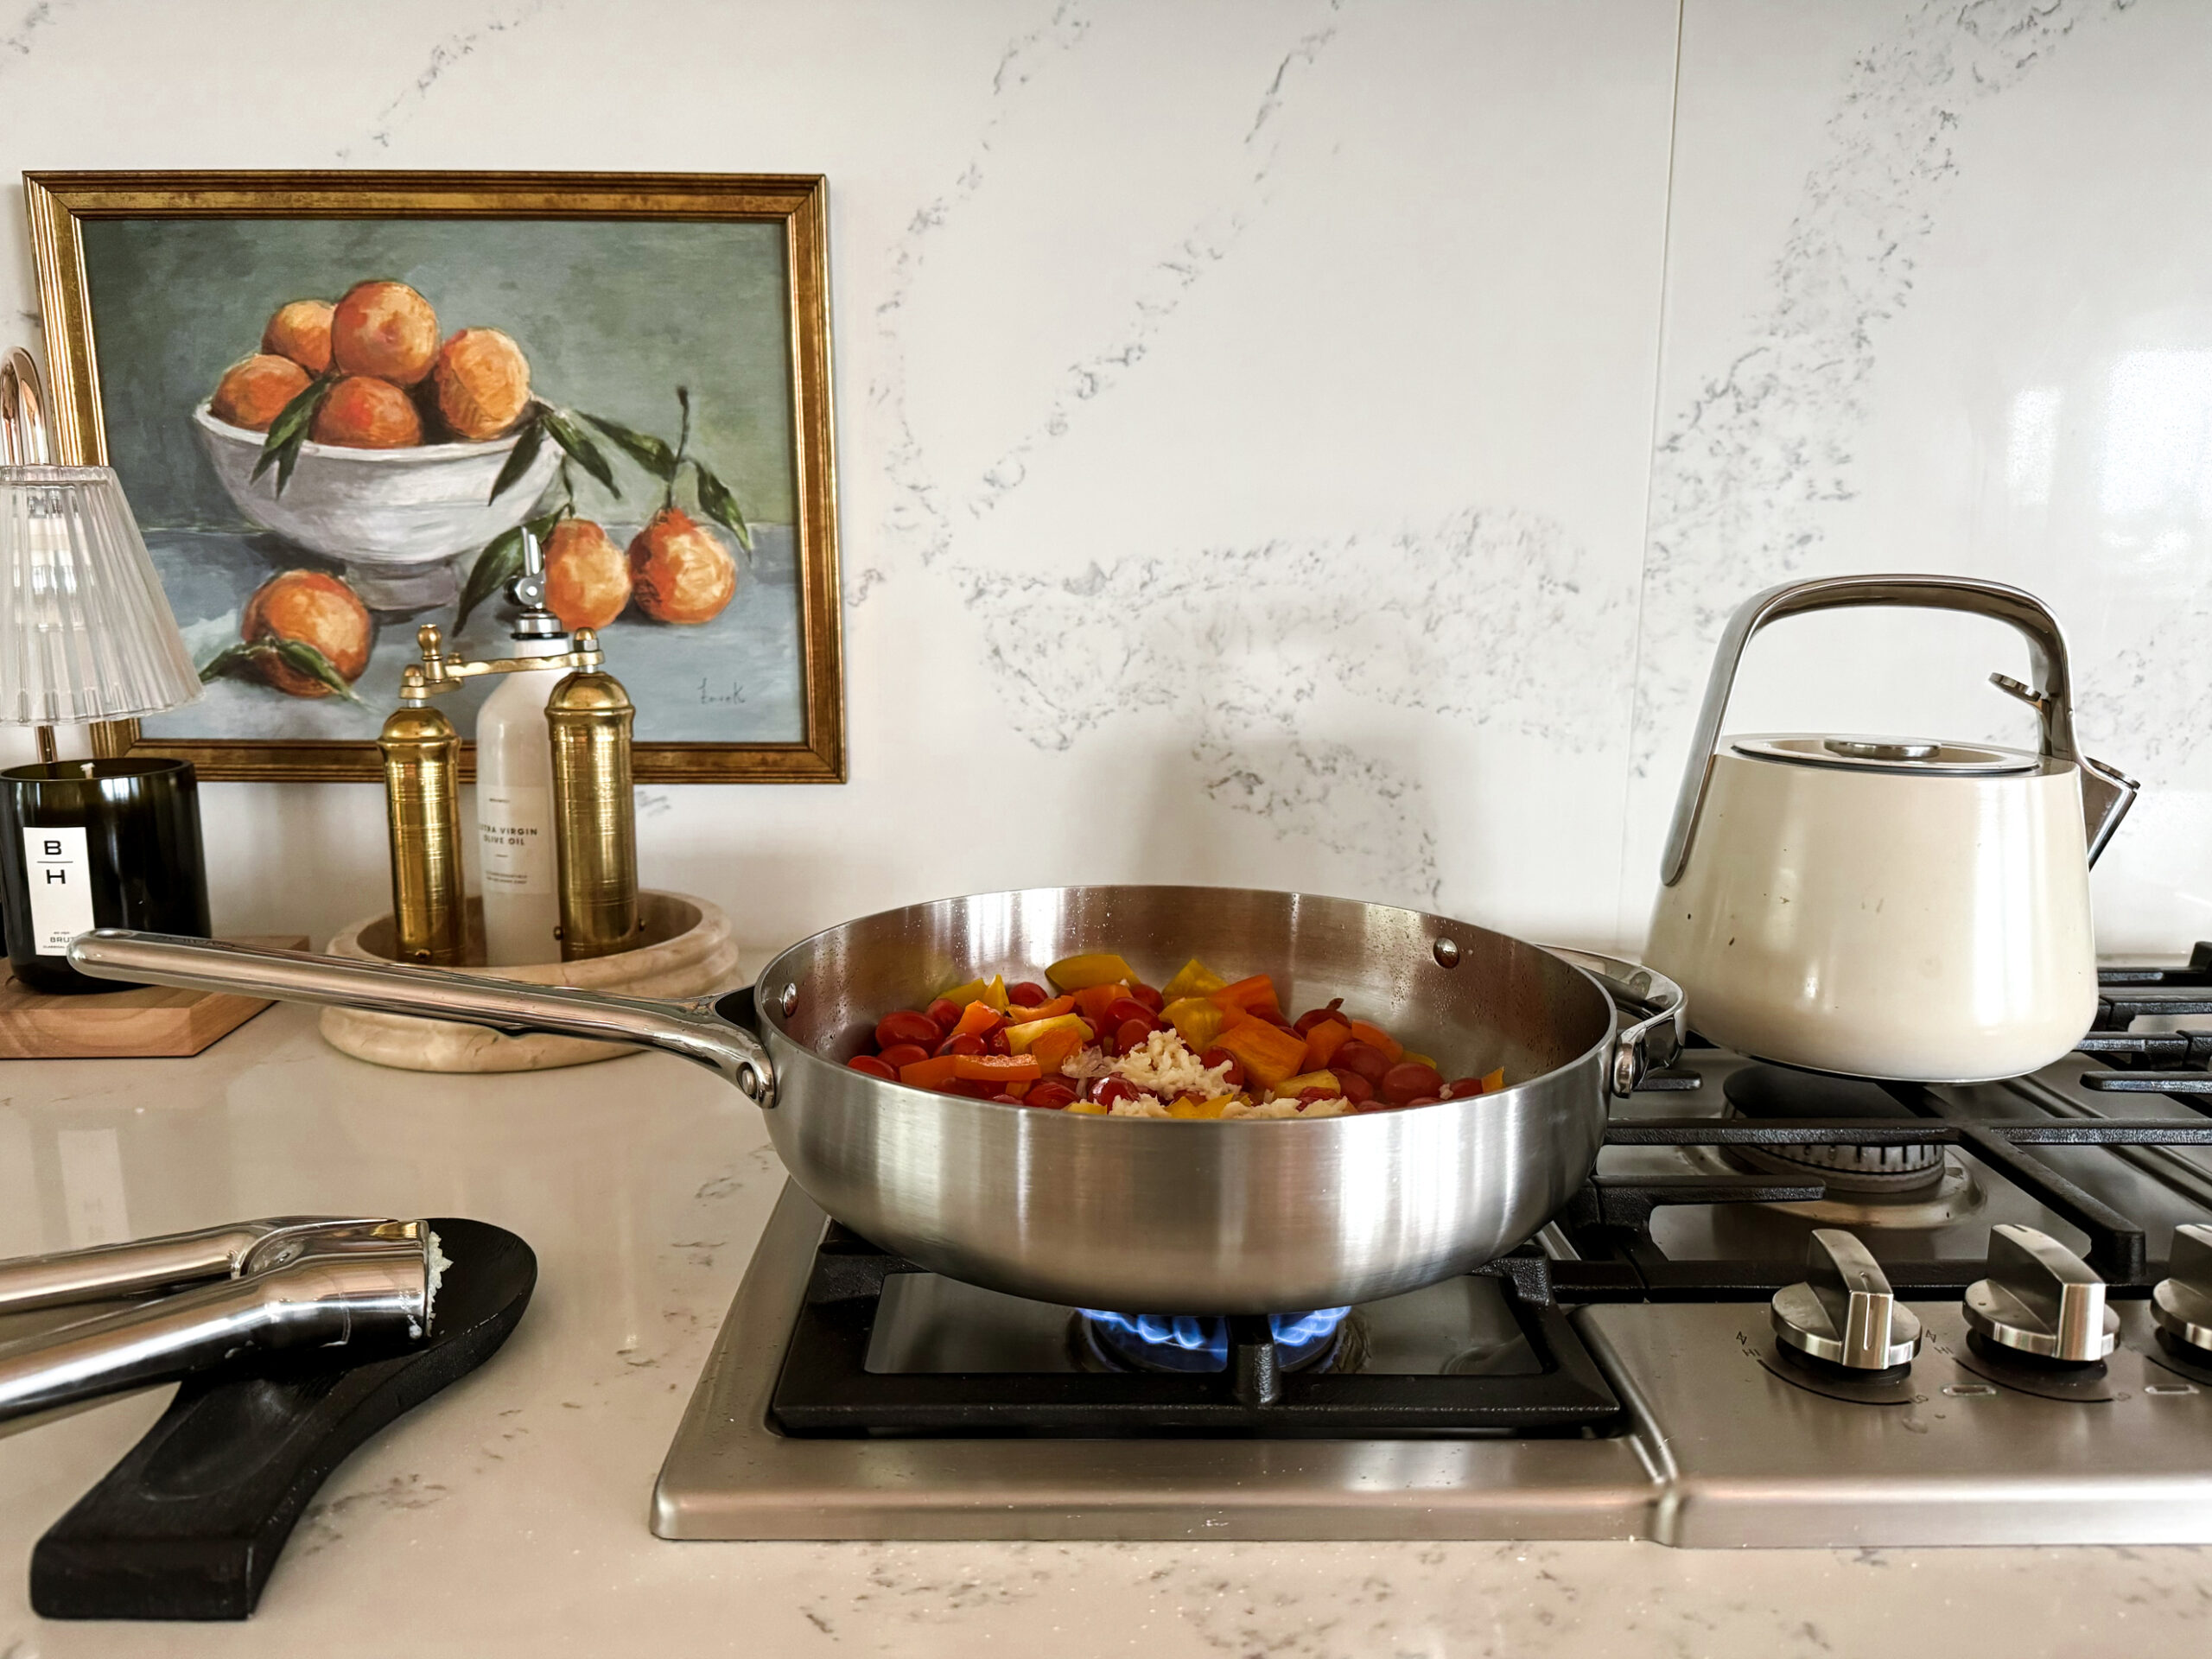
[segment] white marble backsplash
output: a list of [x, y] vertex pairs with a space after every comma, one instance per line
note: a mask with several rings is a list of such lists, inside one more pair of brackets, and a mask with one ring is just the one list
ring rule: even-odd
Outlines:
[[[1146, 878], [1297, 887], [1428, 906], [1540, 938], [1636, 945], [1691, 714], [1721, 619], [1748, 592], [1796, 574], [1915, 567], [1994, 576], [2045, 594], [2073, 635], [2085, 734], [2147, 792], [2098, 878], [2106, 948], [2174, 952], [2212, 924], [2212, 226], [2201, 211], [2212, 10], [2188, 0], [1596, 1], [1570, 8], [1451, 0], [962, 0], [941, 4], [402, 0], [359, 21], [271, 0], [0, 7], [9, 167], [448, 167], [821, 171], [829, 176], [852, 782], [839, 789], [648, 789], [640, 799], [646, 878], [724, 902], [753, 952], [874, 906], [1000, 885]], [[1760, 642], [1731, 722], [2021, 736], [2020, 714], [1980, 683], [2020, 653], [1978, 622], [1891, 616], [1811, 619]], [[207, 795], [219, 925], [328, 932], [383, 902], [382, 813], [370, 789], [223, 785]], [[0, 216], [0, 280], [28, 337], [36, 304], [19, 210]]]

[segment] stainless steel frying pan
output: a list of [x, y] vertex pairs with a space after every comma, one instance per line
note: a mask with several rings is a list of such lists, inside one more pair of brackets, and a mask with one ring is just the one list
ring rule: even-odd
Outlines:
[[[752, 992], [677, 1003], [624, 999], [447, 972], [112, 931], [79, 937], [69, 956], [86, 974], [638, 1043], [678, 1053], [718, 1071], [760, 1108], [790, 1174], [824, 1210], [874, 1242], [938, 1273], [1023, 1297], [1134, 1313], [1263, 1313], [1343, 1306], [1412, 1289], [1474, 1266], [1528, 1239], [1585, 1181], [1603, 1138], [1610, 1096], [1628, 1093], [1647, 1065], [1670, 1060], [1681, 1039], [1681, 993], [1662, 976], [1408, 910], [1277, 892], [1166, 887], [1083, 887], [982, 894], [896, 909], [832, 928], [790, 948], [766, 967]], [[1506, 1070], [1504, 1092], [1400, 1112], [1306, 1121], [1182, 1122], [1083, 1116], [925, 1092], [869, 1077], [844, 1065], [882, 1014], [977, 974], [1033, 978], [1047, 963], [1087, 950], [1116, 950], [1159, 982], [1193, 955], [1227, 973], [1270, 972], [1289, 1010], [1335, 997], [1437, 1058], [1446, 1077]], [[1654, 1012], [1624, 1030], [1601, 977]]]

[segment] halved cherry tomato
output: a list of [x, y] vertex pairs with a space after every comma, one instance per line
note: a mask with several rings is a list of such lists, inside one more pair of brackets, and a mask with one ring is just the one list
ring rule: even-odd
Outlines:
[[1242, 1086], [1245, 1080], [1244, 1069], [1241, 1061], [1227, 1050], [1217, 1046], [1206, 1050], [1200, 1057], [1200, 1065], [1208, 1070], [1226, 1064], [1229, 1069], [1224, 1075], [1224, 1082], [1232, 1088]]
[[1006, 988], [1008, 1000], [1011, 1003], [1026, 1007], [1033, 1007], [1049, 1000], [1050, 993], [1042, 986], [1033, 982], [1022, 981], [1008, 985]]
[[1374, 1086], [1368, 1078], [1355, 1071], [1346, 1070], [1333, 1073], [1338, 1077], [1340, 1090], [1344, 1096], [1356, 1104], [1361, 1104], [1374, 1099]]
[[1392, 1062], [1380, 1051], [1362, 1040], [1345, 1040], [1335, 1049], [1330, 1062], [1330, 1069], [1340, 1076], [1346, 1071], [1355, 1072], [1379, 1088]]
[[937, 1057], [948, 1058], [957, 1055], [980, 1055], [985, 1052], [984, 1039], [973, 1033], [957, 1033], [945, 1039], [933, 1051]]
[[1348, 1019], [1340, 1013], [1343, 998], [1333, 999], [1326, 1007], [1311, 1009], [1301, 1014], [1295, 1022], [1295, 1028], [1302, 1034], [1310, 1036], [1314, 1027], [1327, 1021], [1335, 1020], [1348, 1023]]
[[1484, 1091], [1483, 1080], [1478, 1077], [1467, 1077], [1454, 1079], [1446, 1084], [1441, 1092], [1441, 1099], [1465, 1098], [1481, 1095]]
[[1125, 996], [1117, 999], [1105, 1008], [1103, 1023], [1109, 1027], [1116, 1027], [1128, 1020], [1150, 1018], [1158, 1011], [1147, 1007], [1131, 996]]
[[855, 1055], [847, 1062], [849, 1068], [883, 1080], [898, 1081], [898, 1073], [893, 1065], [884, 1058], [873, 1055]]
[[1006, 1054], [1011, 1052], [1010, 1043], [1006, 1027], [1002, 1025], [984, 1034], [983, 1039], [986, 1052], [994, 1054]]
[[1064, 1079], [1054, 1077], [1046, 1077], [1031, 1085], [1023, 1099], [1027, 1105], [1051, 1109], [1060, 1109], [1077, 1098], [1077, 1090]]
[[1117, 1076], [1106, 1078], [1095, 1090], [1091, 1097], [1099, 1103], [1109, 1106], [1120, 1100], [1135, 1098], [1141, 1091], [1125, 1079]]
[[1403, 1046], [1386, 1032], [1367, 1022], [1354, 1020], [1351, 1023], [1351, 1034], [1353, 1038], [1381, 1051], [1391, 1064], [1397, 1064], [1404, 1056]]
[[883, 1062], [893, 1069], [893, 1074], [901, 1066], [930, 1058], [931, 1049], [919, 1043], [898, 1043], [884, 1049], [880, 1057]]
[[931, 1001], [925, 1012], [927, 1016], [938, 1027], [940, 1035], [949, 1035], [958, 1021], [962, 1012], [962, 1005], [942, 996]]
[[997, 1103], [1022, 1104], [1020, 1098], [1009, 1093], [1001, 1092], [988, 1096], [991, 1101]]
[[912, 1043], [932, 1046], [940, 1040], [940, 1033], [935, 1021], [928, 1014], [911, 1010], [899, 1010], [887, 1015], [878, 1023], [874, 1033], [879, 1048], [887, 1048], [901, 1043]]
[[1423, 1064], [1408, 1061], [1390, 1066], [1380, 1081], [1380, 1092], [1395, 1103], [1406, 1105], [1424, 1098], [1432, 1102], [1438, 1098], [1444, 1085], [1443, 1080], [1433, 1068]]
[[1319, 1101], [1340, 1097], [1336, 1092], [1319, 1086], [1314, 1086], [1300, 1090], [1297, 1097], [1298, 1105], [1302, 1109]]
[[1434, 1105], [1441, 1103], [1439, 1097], [1431, 1096], [1418, 1097], [1404, 1103], [1409, 1109]]
[[1161, 992], [1147, 984], [1137, 982], [1131, 985], [1129, 994], [1133, 999], [1144, 1006], [1150, 1012], [1157, 1014], [1164, 1007], [1165, 1001]]

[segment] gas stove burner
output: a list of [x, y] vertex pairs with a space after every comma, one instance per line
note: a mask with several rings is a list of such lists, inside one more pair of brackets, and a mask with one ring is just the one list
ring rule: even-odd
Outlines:
[[[1075, 1320], [1078, 1357], [1101, 1370], [1168, 1373], [1220, 1372], [1227, 1370], [1230, 1322], [1223, 1316], [1128, 1314], [1084, 1308]], [[1268, 1315], [1267, 1320], [1283, 1371], [1338, 1369], [1351, 1328], [1349, 1306], [1306, 1313]]]
[[[1915, 1115], [1878, 1083], [1754, 1063], [1728, 1075], [1722, 1088], [1735, 1116], [1750, 1119], [1915, 1118]], [[1873, 1194], [1910, 1192], [1942, 1180], [1945, 1169], [1944, 1148], [1940, 1145], [1857, 1146], [1834, 1144], [1780, 1144], [1730, 1148], [1750, 1166], [1771, 1173], [1815, 1172], [1832, 1191]]]

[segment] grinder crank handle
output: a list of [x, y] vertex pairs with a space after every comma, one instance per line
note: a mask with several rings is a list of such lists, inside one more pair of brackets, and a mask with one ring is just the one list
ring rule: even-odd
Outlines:
[[715, 1013], [718, 996], [667, 1001], [614, 996], [569, 988], [537, 986], [438, 969], [243, 946], [228, 943], [117, 929], [100, 929], [76, 937], [67, 950], [72, 964], [92, 977], [137, 981], [472, 1024], [511, 1033], [548, 1033], [655, 1047], [709, 1066], [764, 1109], [775, 1103], [775, 1072], [765, 1047], [750, 1030]]

